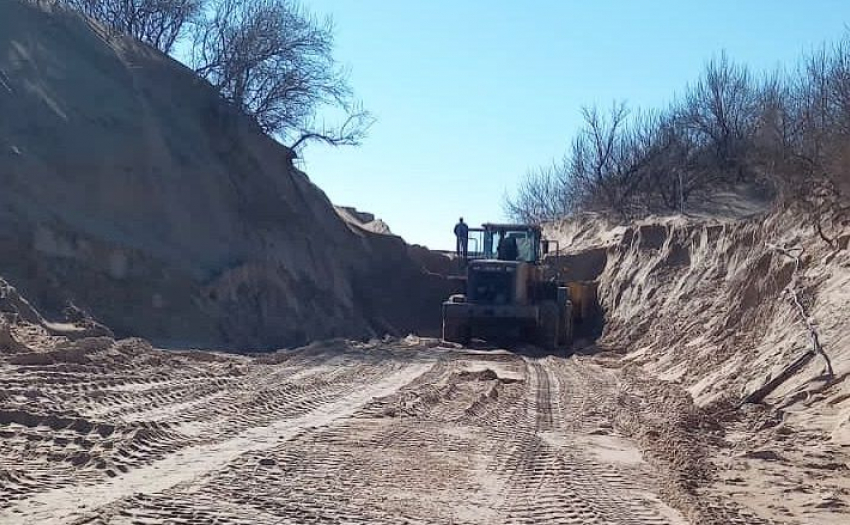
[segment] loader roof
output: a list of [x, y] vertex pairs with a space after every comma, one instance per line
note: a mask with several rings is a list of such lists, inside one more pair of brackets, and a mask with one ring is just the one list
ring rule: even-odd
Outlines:
[[517, 230], [529, 229], [532, 230], [541, 230], [540, 226], [536, 225], [529, 224], [509, 223], [485, 223], [481, 226], [485, 229], [494, 229]]

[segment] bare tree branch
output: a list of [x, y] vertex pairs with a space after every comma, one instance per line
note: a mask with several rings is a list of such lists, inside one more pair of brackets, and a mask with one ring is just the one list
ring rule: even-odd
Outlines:
[[56, 0], [57, 3], [78, 11], [117, 32], [130, 35], [166, 53], [170, 53], [178, 40], [182, 37], [186, 26], [195, 21], [201, 12], [205, 0]]
[[307, 142], [312, 141], [320, 142], [334, 147], [345, 146], [359, 146], [376, 119], [367, 111], [363, 110], [361, 106], [356, 106], [348, 115], [343, 123], [337, 127], [322, 126], [318, 128], [311, 126], [302, 130], [301, 134], [289, 148], [293, 152], [293, 156], [297, 157], [300, 150]]
[[[292, 143], [295, 149], [312, 140], [338, 145], [358, 145], [371, 123], [369, 114], [351, 103], [352, 94], [345, 71], [337, 65], [333, 57], [333, 24], [330, 19], [318, 20], [294, 0], [211, 0], [207, 16], [198, 25], [193, 40], [192, 60], [195, 71], [215, 86], [223, 96], [256, 121], [265, 132]], [[323, 107], [338, 107], [347, 112], [347, 120], [338, 129], [314, 125], [316, 112]]]

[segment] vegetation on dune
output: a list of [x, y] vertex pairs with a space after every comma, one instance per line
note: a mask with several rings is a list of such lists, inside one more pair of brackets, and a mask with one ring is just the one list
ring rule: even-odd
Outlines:
[[[850, 213], [850, 34], [840, 41], [805, 55], [795, 67], [759, 77], [723, 53], [708, 62], [699, 78], [662, 109], [630, 110], [625, 103], [616, 102], [608, 108], [587, 107], [582, 110], [583, 124], [560, 161], [528, 172], [515, 192], [504, 200], [505, 212], [515, 220], [540, 223], [582, 211], [606, 211], [624, 220], [659, 211], [683, 211], [695, 205], [710, 203], [717, 192], [749, 185], [805, 209], [822, 238], [832, 243], [831, 229], [845, 225]], [[332, 19], [318, 19], [296, 0], [29, 0], [79, 11], [114, 31], [134, 37], [168, 54], [180, 48], [182, 58], [236, 107], [253, 119], [263, 131], [291, 147], [294, 157], [304, 145], [314, 140], [333, 145], [358, 145], [374, 120], [355, 98], [345, 71], [334, 59], [334, 29]], [[343, 116], [337, 125], [327, 126], [316, 117], [331, 107]]]
[[[335, 146], [359, 144], [374, 120], [355, 98], [345, 71], [334, 59], [334, 27], [331, 18], [319, 19], [295, 0], [35, 0], [78, 11], [118, 33], [129, 35], [166, 53], [172, 53], [183, 44], [188, 51], [183, 58], [196, 73], [208, 81], [232, 104], [254, 120], [264, 132], [278, 138], [296, 153], [309, 141], [318, 141]], [[332, 109], [342, 114], [341, 124], [329, 126], [317, 119], [317, 114], [323, 109]]]
[[797, 203], [807, 211], [824, 239], [831, 241], [828, 225], [846, 221], [850, 205], [850, 159], [847, 145], [850, 138], [850, 34], [840, 42], [804, 56], [793, 70], [778, 71], [761, 79], [723, 53], [707, 63], [701, 77], [664, 109], [630, 112], [624, 103], [616, 103], [606, 110], [593, 107], [583, 109], [584, 122], [562, 160], [527, 173], [516, 192], [505, 200], [506, 213], [518, 220], [532, 222], [551, 220], [582, 211], [606, 211], [625, 219], [660, 211], [681, 211], [686, 205], [709, 201], [716, 192], [742, 184], [758, 184], [782, 200]]

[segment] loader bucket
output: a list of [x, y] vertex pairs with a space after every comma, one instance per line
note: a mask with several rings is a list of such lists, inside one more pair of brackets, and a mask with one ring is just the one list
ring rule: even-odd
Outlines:
[[587, 328], [594, 327], [600, 324], [601, 316], [601, 309], [599, 305], [597, 291], [598, 282], [594, 281], [573, 281], [566, 284], [569, 289], [570, 301], [572, 302], [574, 319], [577, 325]]

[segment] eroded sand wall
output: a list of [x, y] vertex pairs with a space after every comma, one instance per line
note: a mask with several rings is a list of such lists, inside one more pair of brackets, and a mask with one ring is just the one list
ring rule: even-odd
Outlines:
[[[829, 232], [837, 238], [832, 248], [821, 240], [805, 216], [791, 209], [740, 220], [685, 219], [680, 217], [648, 219], [626, 227], [607, 224], [596, 217], [550, 226], [551, 235], [561, 237], [574, 253], [606, 249], [607, 260], [599, 281], [599, 297], [605, 313], [605, 329], [599, 345], [626, 353], [628, 359], [663, 379], [679, 382], [689, 390], [698, 404], [705, 405], [725, 399], [740, 401], [767, 384], [812, 347], [810, 333], [794, 297], [799, 299], [832, 365], [834, 377], [826, 377], [826, 360], [819, 354], [767, 394], [770, 403], [787, 404], [811, 398], [836, 413], [811, 422], [841, 440], [850, 442], [850, 406], [844, 406], [840, 391], [850, 369], [850, 252], [846, 249], [850, 231], [838, 223]], [[836, 396], [816, 396], [827, 387]], [[806, 408], [809, 414], [819, 410], [815, 405]]]
[[[139, 335], [161, 344], [247, 348], [271, 348], [341, 335], [352, 336], [438, 329], [429, 316], [422, 325], [410, 311], [415, 308], [439, 310], [439, 299], [428, 305], [411, 305], [407, 298], [442, 295], [439, 285], [408, 257], [404, 242], [388, 242], [343, 222], [323, 192], [291, 165], [287, 151], [229, 108], [211, 87], [179, 63], [129, 39], [116, 37], [70, 13], [45, 11], [17, 1], [0, 2], [0, 170], [0, 273], [51, 317], [58, 317], [70, 301], [124, 336]], [[381, 266], [384, 288], [376, 298], [371, 293], [376, 266]], [[388, 269], [382, 262], [390, 258], [396, 264]]]

